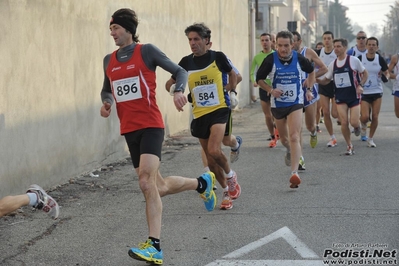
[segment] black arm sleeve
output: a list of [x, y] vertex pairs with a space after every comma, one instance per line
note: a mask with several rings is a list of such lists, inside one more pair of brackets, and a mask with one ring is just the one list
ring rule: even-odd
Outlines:
[[385, 59], [384, 60], [383, 56], [379, 56], [379, 63], [381, 67], [381, 69], [384, 73], [387, 69], [388, 71], [388, 66]]
[[301, 54], [298, 54], [298, 61], [301, 68], [304, 72], [309, 73], [313, 72], [314, 71], [314, 67], [312, 63], [305, 57]]
[[111, 104], [113, 104], [114, 100], [112, 93], [111, 88], [110, 82], [106, 74], [106, 70], [108, 66], [110, 60], [111, 54], [109, 54], [104, 58], [103, 62], [103, 66], [104, 76], [103, 85], [101, 93], [101, 98], [102, 102], [106, 101], [110, 103]]
[[216, 52], [216, 63], [220, 71], [227, 73], [229, 73], [232, 69], [232, 67], [228, 60], [226, 56], [223, 52], [218, 52], [220, 51]]
[[264, 80], [268, 77], [267, 76], [272, 70], [274, 63], [274, 58], [273, 53], [271, 53], [264, 59], [257, 72], [256, 77], [256, 82], [258, 82], [260, 80]]
[[[186, 70], [188, 69], [188, 57], [186, 56], [182, 58], [178, 64], [181, 67]], [[174, 74], [172, 74], [171, 78], [176, 81], [176, 75]]]

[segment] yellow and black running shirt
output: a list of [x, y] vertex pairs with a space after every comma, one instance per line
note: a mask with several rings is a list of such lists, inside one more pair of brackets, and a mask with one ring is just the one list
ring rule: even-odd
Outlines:
[[228, 108], [225, 99], [225, 90], [223, 84], [223, 73], [231, 72], [232, 68], [226, 57], [222, 52], [208, 51], [206, 54], [196, 57], [192, 54], [183, 58], [178, 65], [182, 66], [188, 73], [188, 84], [192, 98], [193, 110], [193, 117], [195, 119], [221, 108]]

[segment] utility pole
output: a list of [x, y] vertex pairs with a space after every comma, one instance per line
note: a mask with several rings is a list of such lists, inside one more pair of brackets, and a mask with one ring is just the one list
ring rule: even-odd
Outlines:
[[306, 30], [306, 45], [309, 47], [311, 47], [311, 43], [310, 39], [311, 41], [310, 34], [310, 28], [309, 23], [310, 25], [309, 18], [309, 0], [305, 0], [306, 2], [305, 6], [306, 10], [306, 13], [305, 11], [307, 25], [305, 26], [307, 27]]
[[[253, 0], [249, 0], [250, 5], [249, 10], [250, 8], [250, 22], [251, 20], [250, 26], [251, 24], [250, 31], [250, 52], [249, 59], [250, 57], [249, 65], [251, 65], [254, 57], [256, 53], [256, 22], [258, 10], [257, 8], [258, 2], [259, 1], [255, 0], [255, 4]], [[251, 79], [249, 79], [249, 87], [250, 89], [248, 90], [249, 96], [250, 100], [252, 96], [252, 92], [254, 89]]]
[[337, 16], [333, 15], [333, 29], [334, 37], [338, 36], [337, 35], [336, 28], [336, 17]]
[[329, 31], [329, 23], [330, 25], [329, 20], [329, 2], [330, 1], [326, 0], [326, 5], [325, 3], [326, 7], [326, 30]]

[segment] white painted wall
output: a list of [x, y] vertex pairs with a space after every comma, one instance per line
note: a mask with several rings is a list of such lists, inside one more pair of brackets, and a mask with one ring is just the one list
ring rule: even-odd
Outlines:
[[[31, 183], [37, 183], [45, 188], [68, 181], [72, 177], [96, 168], [103, 163], [128, 156], [124, 140], [119, 134], [119, 122], [115, 110], [109, 119], [100, 118], [99, 112], [101, 104], [100, 95], [103, 78], [102, 61], [104, 56], [116, 49], [108, 30], [110, 17], [115, 10], [124, 7], [132, 8], [138, 13], [139, 21], [138, 32], [141, 43], [153, 43], [166, 53], [175, 63], [191, 52], [183, 29], [195, 22], [205, 22], [212, 30], [213, 49], [225, 52], [233, 61], [244, 77], [239, 94], [242, 106], [249, 102], [249, 94], [247, 90], [249, 67], [249, 13], [247, 0], [200, 0], [196, 1], [178, 0], [132, 0], [128, 1], [118, 0], [0, 0], [1, 30], [0, 51], [0, 197], [24, 192]], [[167, 134], [174, 134], [189, 127], [189, 107], [182, 113], [178, 113], [175, 109], [171, 98], [164, 89], [164, 85], [170, 74], [161, 69], [157, 70], [158, 102], [164, 116]]]

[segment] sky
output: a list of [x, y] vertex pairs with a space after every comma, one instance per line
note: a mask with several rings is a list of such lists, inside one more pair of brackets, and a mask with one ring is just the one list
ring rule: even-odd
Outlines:
[[367, 34], [367, 26], [372, 23], [377, 23], [381, 31], [383, 26], [385, 25], [384, 20], [387, 20], [385, 15], [389, 13], [390, 9], [390, 5], [394, 4], [396, 0], [338, 0], [342, 5], [348, 7], [347, 13], [347, 17], [351, 20], [352, 24], [357, 23]]

